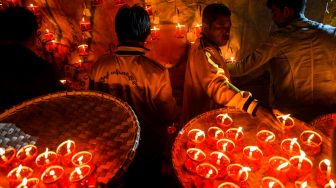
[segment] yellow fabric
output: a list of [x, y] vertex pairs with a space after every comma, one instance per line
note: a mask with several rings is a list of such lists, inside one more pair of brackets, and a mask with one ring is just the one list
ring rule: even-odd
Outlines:
[[183, 109], [183, 120], [185, 122], [200, 114], [224, 105], [229, 106], [233, 106], [242, 109], [249, 95], [242, 96], [243, 92], [236, 91], [229, 86], [229, 75], [226, 66], [219, 48], [214, 45], [209, 43], [205, 38], [202, 38], [197, 40], [190, 50], [186, 70], [184, 86]]

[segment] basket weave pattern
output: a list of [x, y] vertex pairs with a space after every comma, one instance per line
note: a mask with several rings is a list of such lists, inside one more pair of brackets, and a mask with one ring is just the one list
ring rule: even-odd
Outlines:
[[0, 122], [8, 122], [13, 123], [25, 132], [38, 138], [37, 143], [40, 154], [47, 147], [55, 151], [57, 146], [64, 141], [70, 139], [75, 141], [77, 151], [86, 150], [92, 152], [94, 156], [93, 160], [96, 165], [96, 169], [95, 174], [99, 183], [105, 184], [109, 181], [121, 170], [126, 171], [129, 164], [132, 160], [136, 149], [138, 145], [140, 132], [139, 124], [134, 113], [130, 107], [126, 104], [109, 95], [96, 92], [65, 92], [52, 94], [34, 99], [12, 108], [0, 115]]

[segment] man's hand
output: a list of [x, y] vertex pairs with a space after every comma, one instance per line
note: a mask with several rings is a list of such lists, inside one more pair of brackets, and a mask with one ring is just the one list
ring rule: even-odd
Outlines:
[[280, 123], [272, 112], [272, 111], [262, 106], [259, 106], [256, 112], [256, 117], [257, 117], [263, 122], [270, 126], [271, 126], [279, 131], [282, 131], [282, 127], [281, 123]]

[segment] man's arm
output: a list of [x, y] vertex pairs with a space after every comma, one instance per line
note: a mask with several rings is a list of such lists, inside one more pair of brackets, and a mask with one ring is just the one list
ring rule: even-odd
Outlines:
[[276, 57], [280, 52], [277, 47], [276, 48], [278, 42], [279, 43], [278, 39], [274, 36], [272, 36], [258, 48], [252, 53], [244, 58], [238, 61], [234, 64], [227, 64], [227, 66], [231, 75], [235, 77], [245, 76], [247, 75], [251, 76], [256, 77], [256, 75], [261, 75], [265, 72], [268, 67], [268, 63], [275, 57]]

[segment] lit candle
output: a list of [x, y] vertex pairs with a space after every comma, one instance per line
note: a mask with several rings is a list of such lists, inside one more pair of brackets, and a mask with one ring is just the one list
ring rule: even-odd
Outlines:
[[28, 7], [27, 5], [27, 9], [31, 11], [35, 16], [40, 16], [40, 14], [39, 7], [34, 5], [34, 4], [31, 3]]
[[5, 149], [0, 147], [0, 168], [7, 168], [13, 160], [15, 158], [16, 152], [16, 151], [13, 147], [9, 147]]
[[194, 31], [196, 38], [199, 38], [201, 36], [202, 24], [196, 23], [194, 30]]
[[331, 179], [330, 179], [328, 184], [325, 185], [324, 188], [335, 188], [335, 182]]
[[226, 155], [224, 153], [217, 151], [213, 151], [215, 152], [210, 153], [209, 160], [209, 162], [217, 168], [218, 172], [218, 178], [223, 177], [226, 175], [226, 168], [230, 163], [230, 158]]
[[273, 132], [266, 130], [261, 130], [256, 134], [257, 140], [257, 144], [258, 146], [262, 151], [265, 156], [268, 156], [274, 153], [275, 139], [275, 134]]
[[286, 184], [287, 180], [288, 180], [286, 174], [290, 168], [289, 161], [288, 159], [278, 156], [274, 156], [269, 159], [269, 168], [267, 172], [266, 173], [270, 176], [274, 177], [278, 179], [284, 184]]
[[207, 163], [203, 163], [199, 164], [196, 168], [196, 172], [198, 175], [207, 179], [212, 179], [217, 177], [218, 173], [218, 171], [216, 167], [211, 164]]
[[92, 171], [94, 170], [95, 166], [92, 160], [93, 158], [93, 156], [91, 152], [87, 151], [81, 151], [79, 152], [74, 155], [73, 156], [71, 160], [73, 165], [76, 166], [80, 166], [86, 164], [90, 166]]
[[33, 174], [33, 170], [30, 168], [26, 166], [22, 166], [21, 164], [16, 168], [12, 169], [7, 175], [7, 176], [9, 183], [10, 187], [15, 187], [20, 184], [25, 177], [28, 178]]
[[194, 147], [198, 144], [202, 143], [205, 139], [205, 135], [204, 131], [203, 131], [199, 129], [191, 129], [188, 133], [188, 135], [187, 133], [188, 139], [187, 145], [190, 149], [190, 147]]
[[246, 182], [248, 178], [248, 172], [252, 170], [248, 167], [245, 167], [239, 164], [229, 164], [227, 168], [227, 173], [228, 177], [229, 177], [233, 180], [239, 183], [244, 182]]
[[287, 175], [291, 180], [295, 180], [301, 177], [304, 177], [312, 171], [313, 165], [312, 161], [309, 159], [305, 157], [305, 154], [301, 149], [300, 154], [301, 152], [300, 156], [295, 156], [290, 158], [289, 163], [290, 161], [291, 168], [288, 172]]
[[41, 176], [41, 181], [48, 187], [63, 187], [65, 186], [63, 182], [62, 183], [62, 178], [64, 174], [64, 170], [63, 167], [55, 165], [51, 166], [50, 166], [44, 170]]
[[184, 38], [186, 33], [185, 25], [181, 25], [178, 23], [177, 22], [176, 29], [176, 37], [179, 38]]
[[290, 139], [288, 138], [289, 139], [284, 139], [281, 143], [281, 150], [284, 155], [289, 156], [299, 155], [301, 150], [301, 146], [300, 145], [297, 141], [297, 138]]
[[52, 41], [47, 42], [45, 46], [46, 51], [48, 52], [52, 52], [56, 50], [57, 48], [57, 44], [55, 40], [50, 40]]
[[312, 188], [309, 186], [308, 185], [307, 181], [302, 181], [304, 182], [300, 181], [295, 181], [294, 186], [295, 184], [295, 188]]
[[88, 56], [89, 54], [89, 48], [87, 44], [82, 44], [78, 46], [79, 54], [79, 56]]
[[207, 132], [208, 137], [207, 142], [207, 146], [212, 149], [215, 150], [217, 147], [217, 141], [224, 138], [224, 134], [223, 130], [218, 127], [209, 127], [208, 131]]
[[240, 151], [242, 149], [243, 143], [243, 139], [244, 133], [243, 135], [242, 127], [238, 127], [240, 128], [229, 128], [225, 133], [225, 138], [232, 140], [235, 144], [235, 148], [234, 151]]
[[281, 115], [277, 116], [277, 119], [282, 123], [283, 127], [282, 126], [283, 130], [284, 131], [289, 131], [294, 125], [294, 119], [290, 117], [290, 114], [286, 114], [288, 115]]
[[42, 38], [42, 39], [44, 42], [48, 42], [54, 40], [54, 34], [47, 29], [46, 30]]
[[86, 31], [90, 31], [91, 29], [91, 23], [87, 18], [83, 16], [80, 23], [80, 27], [81, 31], [84, 31], [82, 32]]
[[33, 163], [38, 153], [38, 150], [36, 146], [34, 145], [27, 145], [18, 150], [16, 157], [21, 163], [26, 165], [30, 165], [30, 163]]
[[314, 155], [320, 153], [321, 149], [322, 139], [321, 135], [316, 132], [308, 130], [303, 132], [302, 132], [300, 136], [300, 140], [302, 148], [308, 155]]
[[224, 182], [220, 184], [217, 188], [240, 188], [238, 185], [231, 182]]
[[35, 162], [36, 162], [37, 167], [44, 168], [52, 165], [56, 163], [57, 161], [57, 155], [56, 153], [52, 151], [48, 151], [48, 149], [47, 147], [45, 152], [40, 154], [41, 155], [38, 155]]
[[226, 113], [224, 114], [220, 114], [216, 116], [216, 124], [221, 127], [225, 129], [223, 130], [225, 130], [230, 127], [232, 126], [233, 122], [232, 118]]
[[332, 178], [331, 175], [331, 169], [332, 169], [330, 160], [329, 159], [325, 159], [320, 161], [318, 169], [315, 175], [315, 181], [316, 181], [318, 185], [323, 186], [328, 183], [328, 181]]
[[91, 172], [92, 171], [90, 166], [88, 165], [81, 165], [83, 166], [79, 166], [75, 167], [75, 171], [74, 169], [70, 174], [70, 178], [69, 178], [71, 183], [76, 185], [74, 186], [76, 187], [88, 187], [88, 183], [90, 183], [87, 181], [89, 176]]
[[160, 28], [156, 26], [154, 26], [151, 30], [151, 39], [154, 40], [159, 40], [160, 36]]
[[184, 164], [186, 168], [187, 169], [191, 172], [196, 172], [196, 168], [198, 164], [202, 162], [206, 159], [206, 155], [201, 149], [195, 148], [189, 148], [187, 151], [187, 155], [188, 157]]
[[246, 146], [243, 150], [243, 155], [242, 164], [249, 166], [251, 169], [252, 170], [258, 170], [260, 167], [261, 158], [263, 157], [263, 154], [261, 150], [256, 146]]
[[15, 188], [37, 188], [40, 181], [38, 178], [31, 178], [27, 179], [26, 177], [22, 180], [21, 184], [20, 184]]
[[56, 152], [60, 157], [61, 155], [62, 160], [62, 164], [66, 166], [70, 164], [68, 163], [71, 163], [71, 159], [74, 153], [76, 148], [75, 143], [75, 142], [71, 140], [68, 140], [63, 142], [57, 147]]
[[285, 187], [282, 182], [277, 179], [273, 177], [264, 177], [262, 180], [262, 187], [265, 188], [285, 188]]

